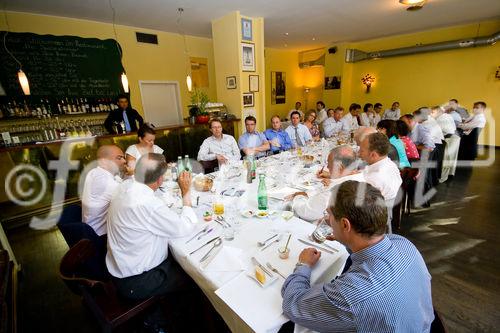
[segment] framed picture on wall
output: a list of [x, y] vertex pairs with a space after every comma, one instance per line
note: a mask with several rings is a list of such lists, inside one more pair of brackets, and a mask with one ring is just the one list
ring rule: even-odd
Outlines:
[[271, 72], [271, 104], [284, 104], [286, 101], [286, 72]]
[[334, 76], [330, 77], [325, 77], [325, 84], [324, 89], [327, 90], [336, 89], [340, 89], [341, 85], [341, 77], [339, 76]]
[[226, 78], [226, 89], [236, 89], [237, 87], [236, 80], [236, 76], [229, 76], [227, 77]]
[[246, 107], [253, 107], [254, 105], [254, 94], [251, 92], [247, 92], [249, 93], [243, 93], [243, 106]]
[[242, 17], [241, 22], [242, 40], [252, 41], [252, 20], [250, 19], [243, 18]]
[[249, 75], [249, 91], [252, 92], [258, 92], [259, 90], [259, 76], [257, 75]]
[[241, 43], [242, 50], [242, 71], [253, 72], [255, 72], [255, 45], [251, 43]]

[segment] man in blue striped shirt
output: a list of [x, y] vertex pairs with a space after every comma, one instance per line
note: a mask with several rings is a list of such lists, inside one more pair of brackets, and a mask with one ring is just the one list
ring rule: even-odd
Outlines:
[[347, 181], [332, 188], [332, 196], [328, 207], [329, 223], [333, 229], [335, 238], [351, 250], [352, 264], [339, 276], [329, 283], [310, 286], [310, 276], [312, 270], [322, 253], [313, 248], [307, 248], [300, 253], [298, 266], [284, 283], [282, 290], [284, 314], [294, 323], [319, 332], [429, 332], [434, 317], [432, 304], [430, 276], [422, 257], [413, 244], [403, 237], [396, 235], [386, 235], [387, 211], [382, 194], [370, 184], [353, 181]]

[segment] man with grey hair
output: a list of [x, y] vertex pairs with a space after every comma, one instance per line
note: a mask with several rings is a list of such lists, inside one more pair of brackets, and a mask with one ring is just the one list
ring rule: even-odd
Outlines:
[[307, 221], [311, 222], [322, 218], [327, 207], [330, 195], [330, 191], [332, 187], [348, 180], [353, 180], [365, 182], [363, 174], [357, 171], [356, 154], [350, 146], [346, 145], [342, 145], [334, 148], [330, 152], [328, 158], [328, 173], [320, 175], [324, 177], [327, 176], [323, 181], [325, 188], [311, 196], [304, 192], [297, 192], [285, 198], [292, 201], [292, 208], [295, 215]]
[[191, 233], [197, 220], [196, 216], [191, 206], [190, 188], [191, 182], [191, 174], [183, 171], [179, 176], [178, 183], [182, 196], [183, 207], [180, 215], [169, 209], [163, 201], [153, 193], [163, 184], [163, 175], [167, 169], [167, 164], [163, 155], [154, 153], [144, 154], [138, 161], [135, 170], [135, 180], [128, 181], [121, 184], [116, 194], [111, 201], [108, 217], [108, 250], [106, 258], [106, 265], [121, 296], [135, 300], [145, 299], [157, 295], [162, 295], [174, 291], [189, 289], [187, 285], [191, 280], [167, 252], [170, 239], [187, 236]]

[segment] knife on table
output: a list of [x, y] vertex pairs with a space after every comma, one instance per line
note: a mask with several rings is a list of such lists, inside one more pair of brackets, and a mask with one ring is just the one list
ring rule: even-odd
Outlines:
[[192, 251], [192, 252], [188, 254], [191, 255], [195, 253], [206, 246], [220, 238], [219, 236], [216, 237], [208, 241], [196, 249]]

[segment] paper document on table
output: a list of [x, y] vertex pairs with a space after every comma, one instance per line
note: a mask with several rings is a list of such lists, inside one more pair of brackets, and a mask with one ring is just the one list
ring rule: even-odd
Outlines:
[[283, 283], [282, 278], [266, 288], [262, 288], [257, 281], [253, 280], [244, 272], [214, 292], [255, 332], [266, 332], [271, 328], [278, 327], [289, 320], [282, 314], [282, 299], [280, 290]]
[[228, 246], [224, 245], [220, 251], [212, 260], [206, 267], [202, 267], [203, 271], [219, 272], [242, 271], [245, 269], [240, 259], [242, 251], [241, 249]]
[[268, 197], [280, 200], [284, 200], [285, 197], [291, 194], [298, 192], [300, 190], [286, 186], [285, 187], [278, 189], [276, 189], [268, 190]]

